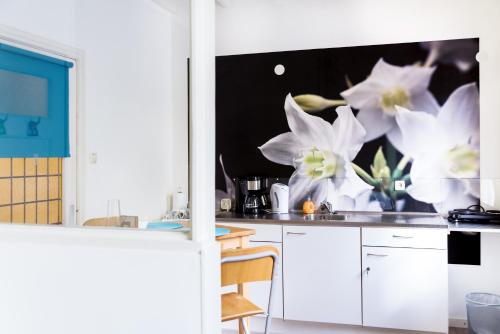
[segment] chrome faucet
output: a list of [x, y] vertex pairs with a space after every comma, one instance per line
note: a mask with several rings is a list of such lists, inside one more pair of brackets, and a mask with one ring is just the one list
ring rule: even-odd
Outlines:
[[335, 214], [335, 212], [333, 209], [332, 203], [329, 202], [325, 200], [326, 201], [321, 202], [320, 205], [319, 209], [321, 213], [323, 213], [325, 212], [329, 214]]

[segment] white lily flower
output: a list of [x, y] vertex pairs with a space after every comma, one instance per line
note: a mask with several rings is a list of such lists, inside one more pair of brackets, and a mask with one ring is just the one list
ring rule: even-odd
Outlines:
[[423, 67], [411, 65], [402, 67], [391, 65], [380, 59], [374, 67], [369, 77], [364, 81], [341, 93], [342, 97], [353, 107], [360, 110], [356, 117], [364, 127], [367, 133], [364, 141], [370, 141], [386, 134], [390, 141], [398, 150], [402, 151], [402, 136], [394, 117], [396, 105], [413, 110], [421, 110], [433, 114], [437, 113], [439, 106], [433, 95], [427, 90], [435, 68]]
[[296, 169], [289, 181], [290, 193], [290, 207], [295, 208], [302, 205], [302, 201], [308, 194], [312, 195], [312, 200], [317, 204], [325, 200], [335, 203], [336, 199], [342, 196], [355, 198], [363, 191], [372, 188], [357, 175], [350, 164], [361, 148], [364, 141], [365, 131], [360, 123], [356, 120], [349, 106], [341, 106], [336, 109], [338, 118], [331, 124], [319, 117], [308, 114], [302, 110], [289, 93], [286, 98], [284, 107], [291, 132], [281, 134], [273, 138], [259, 148], [264, 156], [275, 163], [294, 166]]
[[437, 116], [421, 112], [414, 112], [402, 107], [397, 107], [396, 120], [404, 135], [404, 146], [408, 149], [404, 153], [413, 157], [410, 173], [412, 184], [407, 189], [408, 194], [417, 200], [433, 204], [436, 211], [443, 212], [455, 208], [463, 208], [476, 203], [479, 195], [479, 93], [476, 84], [472, 83], [457, 88], [450, 96], [441, 109]]
[[462, 72], [470, 71], [469, 70], [478, 64], [476, 56], [479, 51], [479, 45], [475, 39], [459, 39], [457, 40], [449, 40], [425, 42], [421, 43], [421, 46], [429, 51], [429, 53], [424, 66], [431, 66], [436, 62], [440, 62], [446, 64], [453, 64]]

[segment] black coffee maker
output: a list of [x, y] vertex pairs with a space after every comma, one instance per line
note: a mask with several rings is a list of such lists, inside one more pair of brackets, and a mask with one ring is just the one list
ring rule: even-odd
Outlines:
[[235, 211], [239, 213], [250, 214], [258, 214], [263, 212], [270, 207], [270, 202], [268, 184], [268, 180], [266, 177], [256, 176], [248, 176], [234, 179], [236, 187]]

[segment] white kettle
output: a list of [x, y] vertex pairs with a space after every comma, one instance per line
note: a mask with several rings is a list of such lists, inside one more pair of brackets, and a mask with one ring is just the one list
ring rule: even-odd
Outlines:
[[270, 194], [272, 207], [272, 213], [288, 213], [289, 190], [288, 186], [280, 183], [276, 183], [271, 186]]

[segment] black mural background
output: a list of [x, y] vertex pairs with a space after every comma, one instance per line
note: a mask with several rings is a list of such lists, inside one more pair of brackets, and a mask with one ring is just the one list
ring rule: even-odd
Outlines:
[[[283, 107], [285, 98], [288, 93], [295, 95], [311, 93], [332, 99], [341, 99], [339, 93], [347, 89], [346, 75], [353, 84], [363, 81], [380, 58], [391, 64], [402, 66], [425, 61], [428, 51], [422, 48], [419, 42], [395, 44], [321, 49], [224, 56], [216, 57], [216, 189], [225, 189], [224, 176], [218, 158], [222, 154], [227, 173], [232, 177], [255, 175], [289, 178], [294, 170], [291, 166], [280, 165], [267, 160], [257, 148], [272, 138], [289, 130]], [[479, 83], [479, 65], [466, 72], [461, 72], [453, 65], [439, 64], [432, 78], [429, 88], [441, 106], [456, 88], [466, 83], [475, 82]], [[364, 145], [354, 162], [364, 169], [368, 170], [378, 147], [388, 145], [388, 140], [383, 136]], [[433, 211], [432, 206], [416, 201], [408, 196], [404, 211]], [[331, 123], [337, 117], [332, 107], [316, 114]], [[284, 65], [285, 73], [279, 76], [274, 73], [274, 68], [278, 63]], [[395, 156], [387, 156], [389, 165], [395, 165], [401, 157], [397, 152]], [[479, 51], [479, 39], [474, 39], [477, 43]]]

